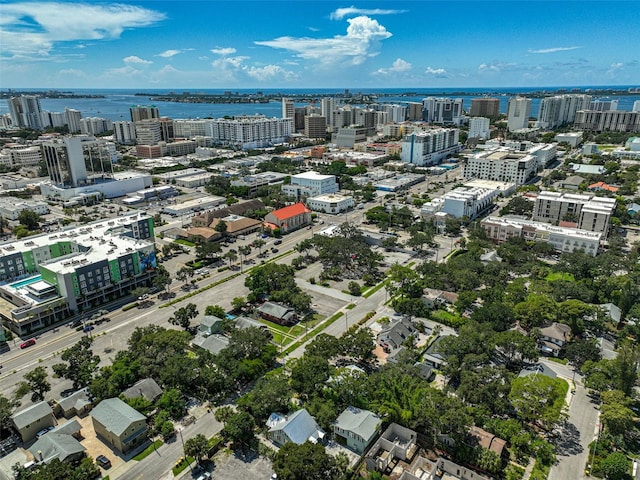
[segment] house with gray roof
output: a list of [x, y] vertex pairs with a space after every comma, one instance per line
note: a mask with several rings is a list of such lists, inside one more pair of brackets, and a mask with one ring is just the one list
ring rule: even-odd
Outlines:
[[274, 302], [266, 301], [257, 310], [260, 316], [268, 320], [281, 325], [294, 325], [297, 321], [297, 317], [294, 309]]
[[71, 435], [77, 438], [80, 438], [81, 426], [78, 420], [74, 419], [65, 422], [59, 425], [50, 432], [55, 433], [62, 434]]
[[558, 181], [557, 183], [560, 188], [568, 189], [573, 190], [578, 190], [579, 186], [584, 182], [585, 182], [585, 178], [578, 175], [570, 175], [566, 179]]
[[423, 361], [427, 366], [431, 366], [435, 369], [440, 369], [446, 362], [446, 361], [441, 349], [440, 344], [441, 340], [447, 335], [441, 335], [436, 337], [429, 347], [428, 347], [423, 356]]
[[349, 406], [339, 415], [334, 424], [334, 433], [336, 441], [357, 453], [362, 454], [373, 440], [379, 435], [382, 423], [382, 419], [377, 415], [369, 411]]
[[106, 444], [119, 451], [125, 453], [143, 443], [147, 440], [147, 432], [146, 417], [142, 414], [118, 398], [110, 398], [102, 401], [94, 408], [90, 414], [96, 434], [103, 439]]
[[614, 325], [618, 325], [622, 318], [622, 313], [620, 308], [616, 305], [612, 303], [607, 303], [598, 305], [605, 315]]
[[204, 335], [218, 334], [222, 333], [223, 319], [213, 315], [205, 315], [202, 319], [198, 328], [198, 332]]
[[379, 345], [388, 353], [395, 349], [399, 348], [410, 336], [416, 336], [418, 332], [417, 331], [410, 320], [403, 318], [395, 321], [378, 333], [377, 340]]
[[266, 436], [279, 447], [288, 442], [292, 442], [296, 444], [301, 445], [307, 441], [314, 443], [323, 442], [326, 434], [320, 427], [306, 409], [301, 409], [289, 415], [283, 415], [279, 413], [272, 413], [267, 422], [269, 429]]
[[192, 339], [191, 344], [209, 351], [210, 352], [217, 355], [225, 348], [229, 345], [229, 338], [223, 335], [217, 334], [206, 336], [199, 334]]
[[245, 329], [255, 327], [253, 328], [258, 328], [262, 330], [268, 331], [268, 327], [264, 324], [254, 319], [244, 316], [239, 316], [234, 319], [235, 326], [239, 329]]
[[38, 439], [29, 449], [29, 451], [37, 462], [48, 463], [53, 460], [57, 459], [63, 462], [73, 462], [82, 459], [85, 454], [85, 447], [75, 438], [71, 435], [62, 433], [56, 433], [52, 431]]
[[73, 393], [66, 398], [62, 398], [56, 401], [54, 407], [54, 413], [59, 417], [70, 418], [76, 416], [80, 416], [86, 413], [91, 407], [92, 403], [89, 397], [89, 392], [87, 386]]
[[553, 321], [552, 324], [540, 329], [540, 335], [539, 348], [542, 353], [546, 354], [550, 354], [557, 357], [562, 347], [569, 341], [571, 333], [571, 328], [567, 325]]
[[160, 386], [151, 378], [146, 378], [141, 380], [123, 392], [123, 397], [130, 399], [142, 396], [143, 397], [150, 402], [152, 402], [160, 396], [161, 396], [163, 392]]
[[51, 406], [46, 401], [42, 401], [13, 414], [11, 418], [16, 429], [24, 442], [28, 442], [36, 438], [36, 434], [40, 431], [49, 427], [54, 427], [56, 423]]

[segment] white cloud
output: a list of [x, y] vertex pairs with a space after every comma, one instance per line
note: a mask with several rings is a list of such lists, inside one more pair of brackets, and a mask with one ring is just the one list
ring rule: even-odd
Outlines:
[[217, 47], [215, 48], [210, 50], [212, 53], [223, 56], [227, 56], [236, 53], [236, 49], [232, 47]]
[[11, 4], [3, 3], [0, 24], [2, 32], [3, 55], [29, 55], [36, 54], [47, 57], [57, 43], [87, 40], [116, 39], [127, 29], [144, 27], [157, 23], [165, 18], [164, 13], [136, 6], [120, 4], [106, 5], [94, 5], [82, 3], [50, 2], [20, 2]]
[[478, 68], [479, 72], [500, 72], [504, 70], [509, 70], [516, 66], [516, 63], [500, 62], [494, 62], [490, 64], [479, 64]]
[[529, 49], [528, 52], [534, 54], [542, 54], [553, 53], [563, 51], [569, 51], [578, 49], [583, 47], [577, 46], [572, 46], [570, 47], [557, 47], [541, 49]]
[[340, 20], [345, 17], [355, 15], [389, 15], [398, 14], [406, 12], [406, 10], [378, 9], [367, 9], [357, 8], [352, 6], [345, 8], [339, 8], [330, 14], [330, 18], [336, 20]]
[[146, 65], [151, 64], [154, 62], [147, 60], [145, 60], [137, 56], [133, 55], [131, 56], [125, 57], [123, 60], [124, 63], [131, 64], [144, 64]]
[[355, 18], [347, 20], [349, 24], [345, 35], [337, 35], [331, 38], [307, 38], [281, 37], [268, 41], [256, 41], [255, 44], [275, 48], [283, 49], [295, 52], [298, 57], [309, 60], [318, 61], [325, 65], [328, 65], [345, 61], [354, 65], [358, 65], [364, 62], [367, 58], [376, 56], [379, 52], [381, 41], [393, 35], [375, 20], [365, 16], [360, 16]]
[[292, 71], [286, 70], [277, 65], [267, 65], [262, 67], [251, 67], [246, 70], [247, 75], [259, 81], [272, 80], [279, 78], [286, 80], [295, 80], [298, 76]]
[[428, 66], [425, 71], [425, 73], [435, 75], [444, 75], [448, 72], [443, 68], [435, 68], [435, 69], [429, 66]]
[[225, 57], [217, 59], [212, 62], [212, 66], [215, 68], [229, 69], [230, 68], [235, 69], [239, 69], [243, 67], [243, 62], [251, 57], [245, 56], [238, 56], [234, 57]]
[[395, 73], [401, 73], [410, 71], [412, 67], [412, 64], [398, 57], [393, 63], [391, 67], [387, 68], [380, 68], [374, 73], [384, 75]]
[[614, 62], [616, 63], [612, 63], [606, 73], [609, 77], [613, 77], [624, 67], [624, 63], [620, 62]]
[[155, 55], [156, 56], [166, 58], [171, 58], [176, 55], [183, 53], [187, 51], [194, 50], [192, 49], [179, 49], [181, 50], [174, 49], [170, 49]]

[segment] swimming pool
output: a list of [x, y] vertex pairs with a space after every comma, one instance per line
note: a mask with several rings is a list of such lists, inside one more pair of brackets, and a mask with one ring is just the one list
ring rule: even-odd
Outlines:
[[43, 276], [39, 275], [37, 275], [9, 285], [15, 289], [19, 289], [25, 286], [36, 282], [41, 280]]

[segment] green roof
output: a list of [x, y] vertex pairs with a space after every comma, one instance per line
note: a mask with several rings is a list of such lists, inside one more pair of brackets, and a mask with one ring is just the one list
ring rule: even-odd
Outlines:
[[350, 406], [349, 406], [340, 414], [335, 423], [336, 427], [353, 433], [359, 436], [365, 440], [369, 440], [377, 431], [383, 420], [377, 415], [369, 411]]
[[145, 416], [118, 398], [103, 399], [90, 413], [91, 417], [100, 423], [109, 431], [120, 436], [129, 428], [132, 423], [142, 420], [146, 420]]

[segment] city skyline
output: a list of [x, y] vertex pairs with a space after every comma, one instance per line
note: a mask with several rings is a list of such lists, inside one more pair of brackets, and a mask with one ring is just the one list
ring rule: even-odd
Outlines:
[[112, 2], [5, 2], [0, 5], [0, 41], [3, 46], [0, 56], [0, 88], [351, 88], [411, 87], [416, 88], [599, 85], [632, 85], [640, 81], [640, 32], [633, 19], [640, 17], [640, 4], [631, 1], [609, 2], [521, 2], [509, 1], [389, 2], [241, 1], [237, 2], [195, 1], [180, 2], [140, 1], [124, 4]]

